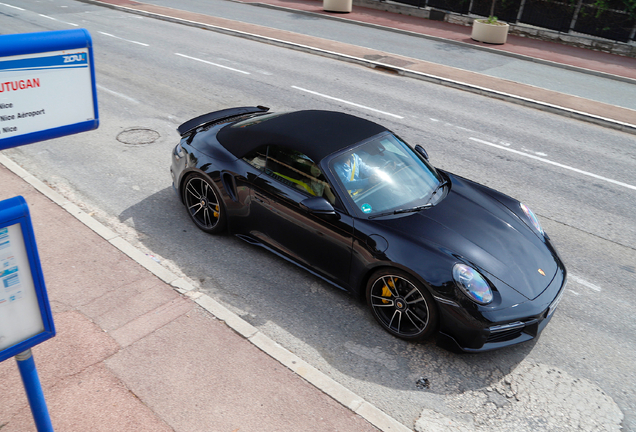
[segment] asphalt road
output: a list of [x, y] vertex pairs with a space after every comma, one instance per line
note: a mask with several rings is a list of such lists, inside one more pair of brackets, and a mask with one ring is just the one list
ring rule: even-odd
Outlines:
[[[177, 268], [208, 293], [287, 348], [411, 428], [421, 415], [443, 415], [460, 425], [469, 424], [477, 430], [580, 430], [590, 424], [636, 432], [636, 367], [632, 360], [636, 355], [633, 285], [636, 280], [636, 145], [633, 136], [500, 101], [286, 49], [65, 0], [0, 2], [0, 32], [15, 33], [85, 27], [92, 33], [95, 48], [101, 127], [95, 131], [2, 152], [165, 264]], [[401, 342], [382, 331], [362, 304], [273, 255], [228, 236], [209, 236], [195, 230], [171, 189], [169, 173], [170, 152], [177, 141], [176, 125], [196, 115], [224, 107], [263, 104], [277, 111], [307, 108], [342, 110], [385, 124], [411, 143], [422, 143], [435, 165], [498, 189], [526, 203], [535, 211], [558, 248], [571, 274], [567, 291], [553, 319], [538, 341], [484, 355], [455, 355], [437, 347], [433, 341], [420, 344]]]
[[[345, 23], [295, 11], [283, 11], [226, 1], [180, 0], [178, 8], [185, 10], [248, 23], [261, 25], [384, 51], [394, 54], [441, 64], [556, 91], [627, 108], [636, 109], [636, 99], [634, 95], [633, 84], [608, 78], [592, 77], [588, 74], [578, 71], [556, 68], [529, 60], [505, 56], [500, 53], [477, 50], [471, 47], [370, 27]], [[175, 7], [171, 0], [147, 0], [144, 2], [168, 7]]]

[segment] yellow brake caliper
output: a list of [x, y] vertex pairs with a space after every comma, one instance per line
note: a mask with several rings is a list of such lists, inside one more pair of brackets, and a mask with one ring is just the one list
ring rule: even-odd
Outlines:
[[214, 206], [215, 211], [214, 209], [213, 216], [216, 218], [218, 218], [219, 214], [219, 206], [218, 204]]
[[[382, 289], [382, 297], [386, 297], [388, 298], [392, 297], [392, 293], [388, 286], [385, 284]], [[388, 284], [391, 288], [395, 289], [394, 281], [391, 278], [388, 283]], [[390, 302], [387, 300], [382, 300], [383, 304], [387, 304]]]

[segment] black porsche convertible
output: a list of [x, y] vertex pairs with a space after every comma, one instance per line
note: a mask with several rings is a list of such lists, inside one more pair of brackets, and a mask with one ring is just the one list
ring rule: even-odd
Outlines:
[[332, 284], [366, 300], [375, 319], [388, 333], [414, 342], [438, 333], [438, 341], [470, 352], [494, 349], [534, 339], [545, 328], [562, 296], [566, 282], [566, 269], [534, 213], [526, 206], [504, 194], [432, 166], [423, 146], [411, 147], [391, 131], [371, 121], [340, 112], [309, 110], [272, 114], [267, 107], [236, 107], [212, 112], [187, 121], [177, 129], [182, 138], [173, 150], [171, 171], [174, 187], [196, 227], [211, 234], [227, 231], [250, 243], [263, 247], [304, 268]]

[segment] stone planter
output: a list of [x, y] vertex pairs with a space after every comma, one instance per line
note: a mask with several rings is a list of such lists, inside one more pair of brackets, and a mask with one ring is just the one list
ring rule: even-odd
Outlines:
[[352, 11], [352, 0], [323, 0], [323, 10], [330, 12], [337, 12], [348, 13]]
[[471, 38], [474, 40], [486, 43], [495, 44], [502, 44], [506, 43], [509, 28], [508, 24], [501, 22], [488, 23], [486, 19], [474, 19], [473, 24]]

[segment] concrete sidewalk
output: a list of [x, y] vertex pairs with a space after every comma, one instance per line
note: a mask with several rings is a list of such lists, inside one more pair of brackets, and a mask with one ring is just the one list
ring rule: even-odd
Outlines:
[[[164, 20], [211, 30], [335, 58], [382, 70], [437, 83], [578, 119], [636, 134], [636, 110], [597, 101], [582, 97], [450, 66], [329, 39], [267, 26], [212, 16], [206, 13], [129, 0], [81, 0], [86, 2]], [[264, 0], [253, 3], [300, 13], [308, 13], [327, 18], [376, 26], [393, 31], [415, 33], [420, 35], [511, 56], [517, 56], [560, 68], [571, 69], [624, 82], [628, 85], [636, 84], [636, 59], [543, 41], [514, 36], [509, 36], [509, 42], [502, 46], [490, 46], [472, 41], [469, 36], [469, 27], [356, 6], [352, 12], [347, 14], [335, 14], [321, 11], [321, 0]]]
[[[408, 429], [275, 343], [207, 296], [193, 292], [187, 283], [159, 265], [6, 158], [0, 154], [0, 201], [21, 194], [29, 205], [57, 333], [55, 337], [32, 349], [55, 430], [67, 432], [129, 431], [142, 432], [176, 431], [263, 432], [272, 431], [404, 431]], [[0, 364], [0, 431], [5, 432], [35, 431], [35, 427], [15, 360], [9, 359]]]

